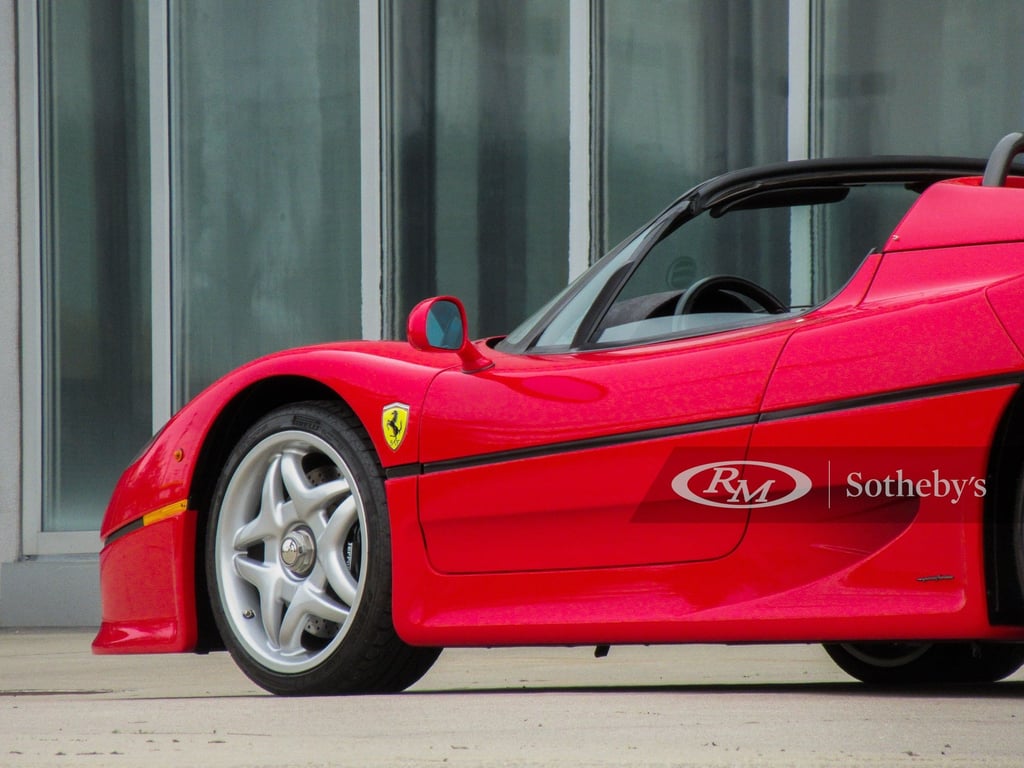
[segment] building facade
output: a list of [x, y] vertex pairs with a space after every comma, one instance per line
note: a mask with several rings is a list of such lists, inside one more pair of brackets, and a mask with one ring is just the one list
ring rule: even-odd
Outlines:
[[[0, 0], [0, 261], [0, 510], [0, 626], [98, 624], [97, 562], [99, 522], [116, 477], [169, 415], [211, 381], [246, 360], [275, 349], [343, 338], [400, 338], [407, 311], [422, 297], [442, 293], [463, 297], [476, 335], [506, 332], [605, 251], [693, 184], [728, 169], [795, 158], [869, 154], [985, 155], [1001, 135], [1024, 127], [1024, 5], [1017, 0], [462, 0]], [[793, 304], [822, 296], [837, 279], [812, 257], [785, 265]]]

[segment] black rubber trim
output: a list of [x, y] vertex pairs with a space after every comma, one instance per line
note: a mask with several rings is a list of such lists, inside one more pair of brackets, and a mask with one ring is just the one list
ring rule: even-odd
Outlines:
[[397, 479], [412, 476], [417, 476], [423, 473], [423, 465], [414, 463], [401, 465], [385, 469], [385, 473], [386, 479]]
[[125, 525], [111, 533], [103, 542], [104, 549], [118, 539], [126, 535], [144, 527], [144, 520], [142, 516]]
[[[756, 422], [756, 414], [697, 422], [634, 432], [616, 434], [559, 443], [546, 444], [519, 449], [476, 455], [464, 458], [433, 462], [420, 465], [405, 465], [387, 470], [388, 479], [416, 474], [429, 474], [552, 455], [619, 445], [624, 445], [682, 435], [718, 430], [737, 426], [752, 425]], [[420, 472], [415, 472], [412, 468], [418, 468]]]
[[994, 388], [1011, 385], [1020, 385], [1024, 379], [1019, 372], [1007, 374], [1000, 374], [933, 385], [891, 391], [793, 408], [762, 412], [759, 422], [768, 422], [868, 407], [872, 407], [908, 401]]
[[394, 479], [464, 469], [518, 460], [641, 442], [734, 427], [878, 406], [947, 395], [1014, 385], [1019, 386], [1024, 380], [1024, 374], [1014, 372], [892, 391], [798, 407], [728, 418], [711, 420], [565, 442], [548, 444], [423, 464], [406, 464], [386, 469], [386, 479]]

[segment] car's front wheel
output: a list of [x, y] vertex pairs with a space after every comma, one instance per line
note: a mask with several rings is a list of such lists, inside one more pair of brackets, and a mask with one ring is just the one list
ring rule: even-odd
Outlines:
[[440, 650], [408, 647], [395, 635], [391, 615], [391, 558], [390, 535], [381, 469], [360, 425], [337, 403], [313, 402], [290, 405], [268, 414], [245, 433], [226, 462], [215, 493], [208, 525], [206, 568], [214, 617], [225, 644], [242, 670], [257, 684], [277, 694], [304, 695], [401, 690], [419, 679], [435, 660]]
[[826, 644], [824, 648], [830, 657], [843, 671], [862, 682], [883, 685], [903, 685], [961, 683], [990, 683], [1007, 677], [1024, 664], [1024, 645], [997, 643], [872, 642], [859, 643]]

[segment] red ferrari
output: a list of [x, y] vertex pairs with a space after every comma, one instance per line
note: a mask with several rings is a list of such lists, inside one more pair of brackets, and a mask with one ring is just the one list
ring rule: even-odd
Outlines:
[[281, 352], [250, 363], [212, 385], [173, 417], [118, 482], [102, 525], [102, 626], [93, 644], [97, 653], [228, 650], [254, 682], [280, 695], [403, 690], [422, 676], [445, 646], [592, 645], [671, 643], [822, 643], [839, 666], [861, 681], [887, 684], [995, 681], [1024, 663], [1024, 182], [1011, 172], [1024, 133], [1001, 140], [988, 160], [912, 157], [801, 161], [724, 174], [690, 190], [507, 336], [473, 342], [462, 303], [451, 297], [430, 298], [411, 311], [407, 342], [349, 342]]

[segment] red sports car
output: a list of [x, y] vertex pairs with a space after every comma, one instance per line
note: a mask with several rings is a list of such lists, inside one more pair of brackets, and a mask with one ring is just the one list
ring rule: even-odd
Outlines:
[[472, 342], [461, 302], [446, 296], [423, 301], [408, 317], [408, 342], [341, 342], [279, 353], [243, 366], [209, 387], [173, 418], [120, 479], [102, 525], [102, 626], [93, 646], [97, 653], [202, 651], [226, 647], [253, 681], [281, 695], [402, 690], [424, 674], [444, 646], [594, 645], [601, 654], [610, 644], [821, 642], [842, 669], [867, 682], [994, 681], [1024, 663], [1024, 180], [1011, 173], [1024, 133], [1001, 140], [989, 160], [907, 157], [793, 162], [726, 174], [691, 189], [507, 336]]

